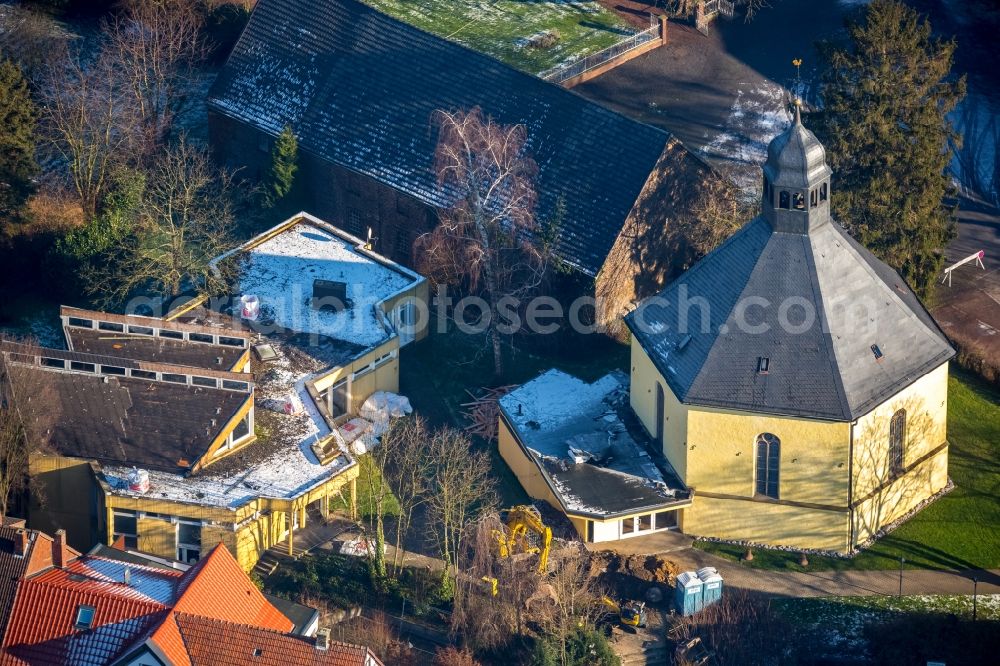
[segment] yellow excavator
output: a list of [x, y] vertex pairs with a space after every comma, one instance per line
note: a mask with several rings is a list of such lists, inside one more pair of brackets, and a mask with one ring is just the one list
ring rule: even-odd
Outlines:
[[647, 615], [644, 602], [625, 601], [620, 604], [607, 596], [602, 596], [601, 601], [604, 606], [610, 615], [616, 616], [619, 622], [622, 626], [630, 629], [641, 628], [645, 628], [647, 624]]
[[497, 542], [500, 558], [507, 558], [519, 553], [539, 554], [537, 571], [545, 574], [552, 541], [552, 530], [544, 524], [538, 511], [534, 506], [526, 505], [518, 505], [506, 510], [506, 530], [494, 530], [493, 535]]

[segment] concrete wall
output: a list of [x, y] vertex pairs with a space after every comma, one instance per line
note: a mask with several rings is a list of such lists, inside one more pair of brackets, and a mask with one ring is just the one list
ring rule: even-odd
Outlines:
[[[853, 499], [855, 505], [854, 542], [861, 542], [886, 524], [898, 518], [926, 499], [946, 486], [948, 478], [947, 413], [948, 366], [945, 363], [857, 421], [854, 431], [854, 476]], [[892, 415], [901, 409], [906, 411], [906, 420], [903, 468], [901, 475], [890, 469], [889, 426]]]
[[98, 541], [105, 528], [105, 520], [100, 500], [100, 492], [89, 461], [53, 456], [32, 456], [29, 468], [32, 490], [28, 513], [28, 526], [51, 535], [58, 529], [66, 529], [68, 544], [77, 550], [86, 551]]
[[[501, 456], [512, 471], [527, 494], [534, 499], [546, 501], [557, 510], [562, 511], [562, 507], [559, 501], [547, 483], [537, 465], [521, 447], [505, 422], [501, 418], [498, 430], [498, 449]], [[586, 538], [585, 523], [582, 536]], [[578, 532], [581, 527], [577, 526]]]
[[654, 437], [657, 431], [656, 416], [656, 389], [657, 383], [662, 387], [664, 396], [663, 455], [668, 459], [682, 481], [686, 483], [687, 467], [687, 408], [681, 404], [663, 379], [642, 347], [633, 339], [631, 346], [631, 377], [630, 402], [631, 406], [650, 435]]

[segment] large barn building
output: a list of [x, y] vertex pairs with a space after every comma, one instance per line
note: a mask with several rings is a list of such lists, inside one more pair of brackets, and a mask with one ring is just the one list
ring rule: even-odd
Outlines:
[[266, 174], [275, 138], [287, 125], [298, 137], [300, 207], [326, 219], [340, 220], [349, 233], [365, 238], [370, 228], [376, 251], [408, 264], [414, 239], [434, 226], [443, 202], [432, 165], [436, 141], [433, 112], [479, 108], [502, 124], [523, 124], [527, 129], [528, 149], [539, 167], [537, 219], [559, 221], [556, 255], [583, 276], [602, 302], [598, 315], [603, 323], [614, 323], [642, 297], [653, 294], [678, 269], [665, 249], [665, 232], [678, 214], [685, 214], [710, 170], [668, 133], [634, 121], [591, 102], [574, 93], [464, 47], [414, 28], [355, 0], [259, 0], [248, 25], [208, 95], [210, 143], [220, 160], [254, 178]]

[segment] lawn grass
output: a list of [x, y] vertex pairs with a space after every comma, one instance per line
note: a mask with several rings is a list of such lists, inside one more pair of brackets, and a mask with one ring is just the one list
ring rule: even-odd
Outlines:
[[[588, 55], [614, 44], [632, 32], [626, 21], [593, 0], [364, 0], [368, 5], [416, 27], [459, 43], [525, 71], [536, 74], [567, 61]], [[530, 46], [526, 43], [531, 36], [547, 32], [558, 34], [558, 40], [547, 48]]]
[[[392, 491], [386, 486], [377, 467], [372, 462], [369, 454], [358, 456], [359, 470], [359, 476], [357, 480], [357, 505], [359, 517], [367, 519], [375, 516], [375, 495], [371, 489], [385, 487], [388, 491], [383, 503], [383, 517], [398, 516], [401, 511], [398, 501]], [[330, 509], [349, 514], [349, 496], [345, 492], [330, 499]]]
[[[955, 569], [1000, 568], [1000, 391], [969, 373], [953, 368], [949, 384], [948, 418], [949, 456], [949, 473], [956, 486], [954, 490], [929, 506], [894, 531], [851, 559], [811, 557], [808, 570], [887, 569], [900, 567], [900, 557], [906, 558], [905, 568]], [[801, 571], [797, 554], [756, 549], [753, 561], [744, 564], [753, 568]], [[736, 561], [746, 549], [737, 546], [698, 541], [696, 547]]]
[[[448, 425], [461, 428], [467, 425], [462, 404], [470, 401], [469, 390], [501, 384], [520, 384], [551, 368], [557, 368], [587, 381], [594, 381], [614, 369], [628, 371], [629, 348], [600, 335], [580, 336], [556, 345], [544, 352], [521, 348], [507, 355], [505, 377], [498, 382], [494, 377], [492, 355], [486, 352], [482, 336], [471, 336], [453, 332], [431, 334], [427, 339], [403, 349], [400, 360], [400, 391], [410, 399], [415, 411], [435, 426]], [[474, 443], [491, 455], [494, 476], [497, 480], [501, 501], [507, 506], [527, 502], [528, 498], [516, 478], [499, 455], [495, 444], [477, 438]]]
[[[892, 631], [904, 631], [903, 641], [918, 645], [931, 637], [921, 634], [921, 629], [927, 626], [944, 628], [962, 623], [971, 628], [973, 615], [973, 597], [953, 595], [890, 596], [873, 595], [867, 596], [773, 599], [770, 607], [793, 627], [801, 648], [813, 655], [828, 654], [844, 657], [848, 655], [861, 655], [869, 652], [871, 640], [877, 644], [888, 631], [883, 627], [893, 627]], [[1000, 619], [1000, 595], [980, 595], [976, 601], [976, 617], [980, 627], [986, 627]], [[927, 663], [926, 660], [894, 661], [890, 663]], [[931, 654], [941, 654], [940, 646], [928, 647]]]

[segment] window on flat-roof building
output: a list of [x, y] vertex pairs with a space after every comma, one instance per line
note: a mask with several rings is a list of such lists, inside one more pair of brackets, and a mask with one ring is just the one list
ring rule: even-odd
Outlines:
[[182, 562], [190, 564], [196, 562], [200, 559], [201, 539], [201, 525], [200, 521], [179, 520], [177, 526], [177, 559]]
[[113, 516], [113, 535], [116, 540], [120, 537], [124, 538], [126, 548], [137, 549], [137, 518], [134, 512], [120, 511], [115, 510]]

